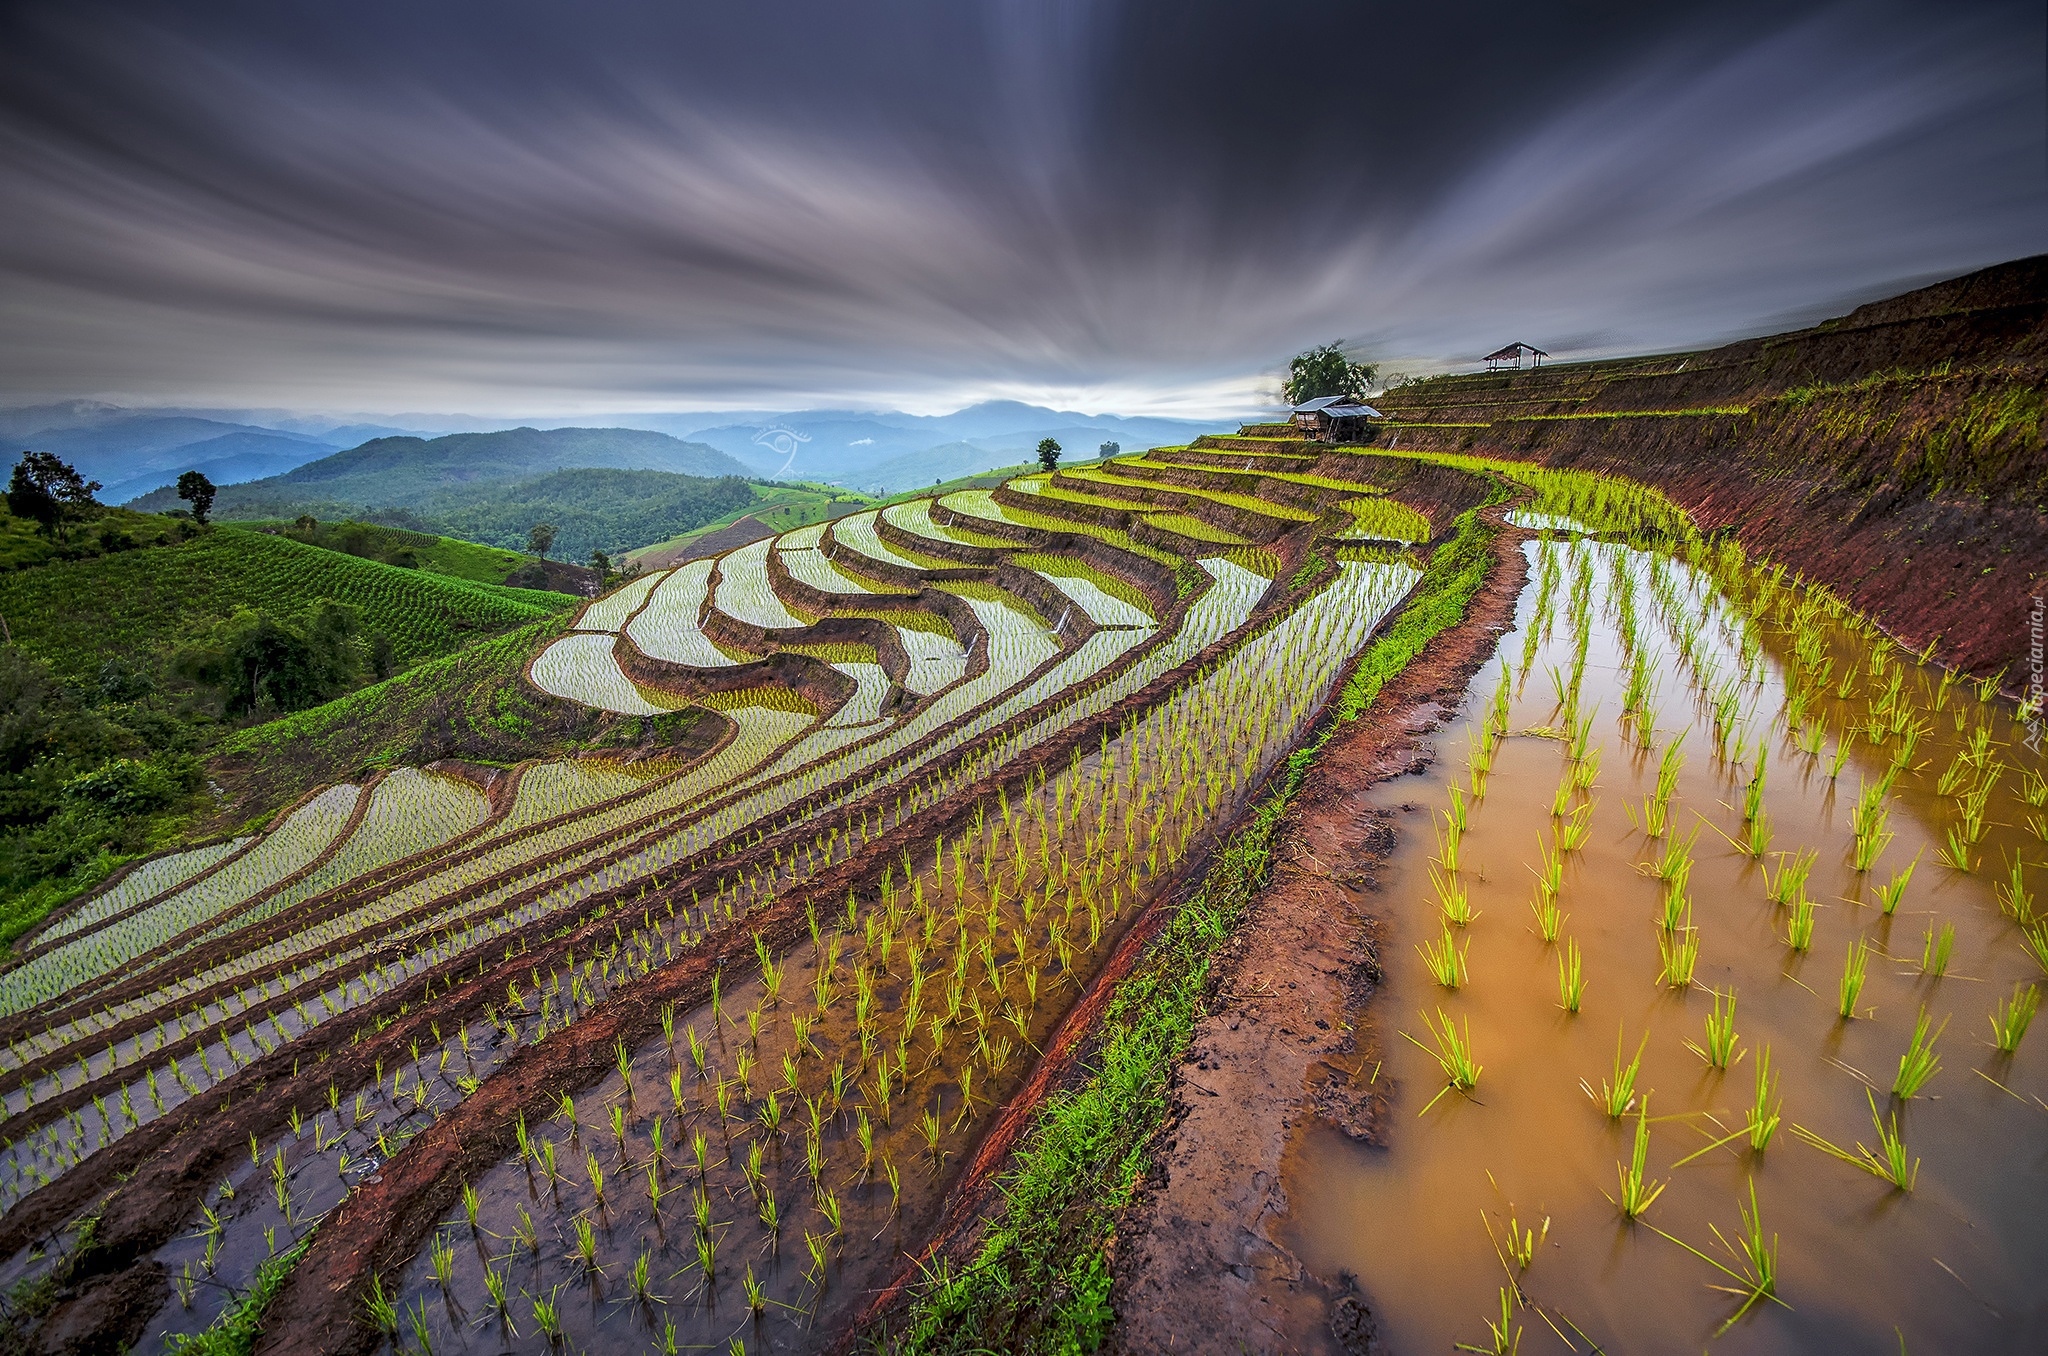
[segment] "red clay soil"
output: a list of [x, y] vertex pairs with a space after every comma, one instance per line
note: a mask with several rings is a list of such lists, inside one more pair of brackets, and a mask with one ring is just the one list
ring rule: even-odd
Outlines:
[[1376, 987], [1380, 976], [1373, 871], [1394, 847], [1393, 830], [1361, 794], [1375, 783], [1423, 769], [1433, 758], [1426, 736], [1453, 713], [1471, 677], [1493, 654], [1527, 576], [1516, 531], [1496, 537], [1496, 567], [1459, 626], [1438, 636], [1362, 717], [1325, 745], [1282, 824], [1271, 879], [1218, 959], [1216, 1005], [1199, 1024], [1171, 1089], [1168, 1122], [1150, 1174], [1112, 1246], [1117, 1345], [1124, 1351], [1360, 1352], [1369, 1350], [1370, 1316], [1345, 1284], [1312, 1275], [1282, 1241], [1279, 1223], [1290, 1207], [1281, 1185], [1283, 1160], [1303, 1123], [1320, 1116], [1356, 1137], [1369, 1138], [1379, 1109], [1371, 1087], [1356, 1080], [1375, 1058], [1356, 1049], [1345, 1021]]
[[[1811, 467], [1786, 466], [1785, 447], [1802, 445], [1789, 428], [1769, 468], [1757, 453], [1753, 421], [1745, 416], [1675, 416], [1661, 419], [1509, 423], [1457, 443], [1438, 432], [1431, 441], [1440, 446], [1623, 475], [1655, 485], [1683, 506], [1702, 530], [1730, 532], [1747, 548], [1828, 586], [1916, 652], [1938, 638], [1936, 657], [1974, 676], [2003, 672], [2008, 691], [2024, 681], [2032, 602], [2048, 580], [2048, 515], [2028, 505], [1957, 493], [1910, 491], [1895, 484], [1847, 488], [1817, 459]], [[1403, 445], [1426, 446], [1428, 434], [1404, 435]]]
[[750, 514], [729, 525], [672, 548], [650, 551], [638, 557], [636, 562], [646, 570], [665, 569], [699, 559], [714, 556], [775, 534], [777, 530]]

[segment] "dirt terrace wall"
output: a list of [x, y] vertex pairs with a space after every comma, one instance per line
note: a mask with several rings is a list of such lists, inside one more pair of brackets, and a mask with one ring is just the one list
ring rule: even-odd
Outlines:
[[1872, 304], [1807, 330], [1731, 344], [1709, 352], [1431, 379], [1387, 393], [1378, 403], [1395, 421], [1378, 439], [1400, 447], [1467, 451], [1626, 475], [1663, 488], [1708, 531], [1721, 531], [1835, 590], [1916, 650], [1935, 640], [1941, 660], [1977, 676], [2004, 671], [2009, 691], [2022, 684], [2034, 598], [2048, 592], [2048, 255], [2008, 263]]
[[[1978, 676], [2004, 670], [2009, 689], [2019, 682], [2028, 645], [2032, 599], [2042, 592], [2048, 565], [2048, 515], [2030, 507], [1963, 494], [1919, 492], [1894, 482], [1861, 484], [1831, 467], [1821, 432], [1795, 428], [1764, 438], [1747, 416], [1673, 417], [1652, 420], [1544, 422], [1499, 427], [1472, 438], [1435, 437], [1436, 445], [1627, 476], [1655, 485], [1680, 502], [1703, 530], [1730, 532], [1744, 545], [1827, 585], [1915, 650], [1940, 637], [1935, 653], [1946, 663]], [[1428, 436], [1418, 432], [1406, 445], [1431, 445]]]

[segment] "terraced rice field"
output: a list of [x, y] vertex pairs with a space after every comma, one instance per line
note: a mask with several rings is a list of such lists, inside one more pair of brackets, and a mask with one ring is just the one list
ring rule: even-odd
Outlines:
[[[1667, 532], [1691, 554], [1546, 537], [1503, 672], [1477, 695], [1468, 780], [1429, 792], [1444, 815], [1429, 923], [1394, 990], [1430, 1019], [1385, 1049], [1412, 1170], [1389, 1178], [1347, 1143], [1308, 1146], [1299, 1227], [1321, 1261], [1433, 1297], [1391, 1320], [1418, 1343], [1474, 1342], [1489, 1287], [1481, 1252], [1413, 1182], [1505, 1228], [1472, 1174], [1492, 1153], [1520, 1229], [1546, 1211], [1584, 1264], [1544, 1256], [1506, 1290], [1509, 1324], [1598, 1325], [1606, 1266], [1667, 1289], [1695, 1255], [1632, 1235], [1602, 1242], [1580, 1160], [1624, 1150], [1641, 1125], [1697, 1162], [1643, 1172], [1675, 1184], [1661, 1208], [1689, 1244], [1760, 1163], [1805, 1153], [1799, 1187], [1763, 1180], [1762, 1209], [1829, 1244], [1823, 1198], [1875, 1211], [1854, 1147], [1861, 1083], [1906, 1040], [1957, 1047], [1935, 1024], [1973, 998], [2009, 1029], [2048, 941], [2033, 919], [2024, 869], [1993, 891], [1999, 856], [2025, 848], [2003, 805], [2048, 787], [2011, 749], [2012, 733], [1861, 631], [1839, 606], [1702, 545], [1661, 498], [1610, 482], [1444, 455], [1445, 501], [1380, 493], [1412, 459], [1354, 452], [1220, 453], [1191, 448], [888, 506], [629, 581], [536, 645], [526, 681], [556, 699], [630, 718], [701, 706], [724, 733], [692, 762], [531, 761], [480, 784], [411, 767], [317, 791], [262, 833], [151, 860], [26, 938], [0, 982], [0, 1285], [34, 1281], [75, 1253], [137, 1278], [137, 1350], [160, 1351], [233, 1315], [258, 1279], [284, 1275], [275, 1310], [344, 1351], [825, 1350], [856, 1333], [1043, 1093], [1033, 1073], [1066, 1042], [1320, 720], [1347, 670], [1416, 588], [1429, 549], [1479, 504], [1525, 490], [1524, 523]], [[1956, 1109], [1912, 1104], [1901, 1123], [1941, 1189], [1943, 1248], [1972, 1228], [2025, 1256], [2039, 1227], [1986, 1199], [1984, 1183], [2032, 1171], [2017, 1118], [2039, 1080], [2038, 1049], [1953, 1086]], [[1725, 989], [1750, 1048], [1800, 1088], [1798, 1114], [1767, 1160], [1726, 1138], [1740, 1055], [1687, 1065], [1678, 1032], [1714, 1051]], [[1588, 1051], [1608, 1041], [1606, 1012], [1655, 1048], [1621, 1114], [1571, 1125]], [[1832, 1036], [1814, 936], [1876, 968]], [[1578, 1017], [1526, 1010], [1567, 949], [1590, 978]], [[1919, 1285], [1864, 1241], [1853, 1295]], [[1407, 1220], [1408, 1253], [1363, 1249], [1358, 1217]], [[2036, 1280], [1974, 1273], [2002, 1305], [2040, 1304]], [[1742, 1304], [1744, 1331], [1780, 1334], [1780, 1297]], [[1451, 1057], [1468, 1032], [1488, 1081], [1462, 1088]], [[1504, 1079], [1489, 1044], [1557, 1076]], [[1900, 922], [1933, 910], [1918, 970]], [[1921, 812], [1949, 816], [1943, 839], [1903, 827]], [[1683, 1307], [1701, 1329], [1727, 1316], [1695, 1295]], [[1810, 807], [1825, 771], [1833, 809]]]
[[[1047, 512], [1023, 514], [976, 493], [897, 505], [635, 579], [585, 608], [531, 657], [528, 681], [553, 697], [628, 716], [705, 705], [732, 733], [688, 767], [537, 762], [492, 789], [411, 768], [313, 794], [262, 834], [149, 861], [45, 927], [2, 982], [0, 1229], [22, 1230], [2, 1279], [27, 1279], [65, 1253], [70, 1223], [108, 1187], [135, 1205], [120, 1244], [168, 1278], [141, 1337], [151, 1351], [219, 1319], [270, 1258], [310, 1238], [309, 1269], [399, 1189], [454, 1215], [380, 1234], [375, 1267], [343, 1266], [357, 1345], [548, 1348], [553, 1325], [582, 1342], [724, 1343], [740, 1315], [773, 1347], [814, 1345], [894, 1263], [877, 1230], [908, 1246], [927, 1227], [971, 1144], [1132, 920], [1173, 888], [1183, 862], [1222, 832], [1314, 717], [1338, 672], [1415, 579], [1402, 565], [1324, 562], [1288, 582], [1311, 553], [1318, 513], [1289, 507], [1273, 518], [1292, 533], [1248, 568], [1208, 549], [1246, 539], [1187, 514], [1184, 556], [1087, 519], [1088, 498], [1042, 495]], [[542, 1102], [493, 1094], [545, 1066], [562, 1089]], [[460, 1171], [436, 1167], [427, 1145], [444, 1132], [476, 1150]], [[608, 1297], [647, 1291], [644, 1305], [570, 1301], [601, 1276]], [[608, 1075], [569, 1056], [603, 1028]]]

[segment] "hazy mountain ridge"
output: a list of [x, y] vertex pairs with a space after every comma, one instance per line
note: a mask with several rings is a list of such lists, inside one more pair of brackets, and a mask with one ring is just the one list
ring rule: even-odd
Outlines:
[[[398, 470], [413, 456], [468, 463], [471, 476], [536, 475], [575, 466], [821, 480], [892, 492], [1028, 459], [1040, 437], [1055, 437], [1072, 457], [1093, 456], [1103, 440], [1131, 451], [1186, 440], [1214, 426], [1208, 421], [1084, 414], [1012, 401], [987, 401], [941, 416], [830, 408], [780, 412], [625, 413], [602, 417], [606, 428], [539, 428], [459, 415], [404, 414], [320, 417], [291, 411], [163, 407], [139, 410], [88, 399], [0, 410], [0, 446], [56, 452], [105, 485], [104, 501], [123, 502], [172, 484], [184, 470], [198, 469], [222, 487], [276, 479], [325, 461], [330, 465], [295, 482], [333, 478], [339, 468]], [[549, 443], [549, 451], [513, 467], [501, 464], [504, 451], [532, 437]], [[679, 444], [717, 452], [730, 461], [670, 456]], [[373, 502], [331, 485], [318, 496], [324, 502]], [[360, 453], [356, 460], [334, 463], [334, 452]], [[494, 443], [446, 441], [493, 437]]]

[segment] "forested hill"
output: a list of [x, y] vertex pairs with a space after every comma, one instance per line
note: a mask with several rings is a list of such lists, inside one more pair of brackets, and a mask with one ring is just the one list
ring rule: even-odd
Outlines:
[[[650, 470], [705, 477], [747, 474], [739, 462], [712, 447], [645, 430], [561, 428], [545, 430], [520, 428], [496, 432], [454, 434], [432, 439], [404, 436], [378, 438], [301, 466], [285, 474], [223, 488], [217, 511], [230, 511], [240, 498], [252, 495], [268, 499], [291, 497], [375, 506], [402, 505], [455, 486], [521, 480], [569, 468]], [[178, 507], [173, 491], [161, 489], [137, 501], [135, 506], [154, 511]]]
[[[556, 553], [580, 560], [596, 549], [615, 554], [693, 529], [751, 503], [753, 495], [737, 461], [711, 447], [640, 429], [520, 429], [427, 439], [405, 436], [379, 438], [275, 477], [221, 487], [213, 511], [221, 519], [291, 519], [306, 513], [323, 520], [356, 517], [451, 535], [510, 549], [522, 547], [535, 523], [554, 525]], [[181, 507], [172, 490], [166, 487], [134, 502], [137, 508], [161, 512]]]

